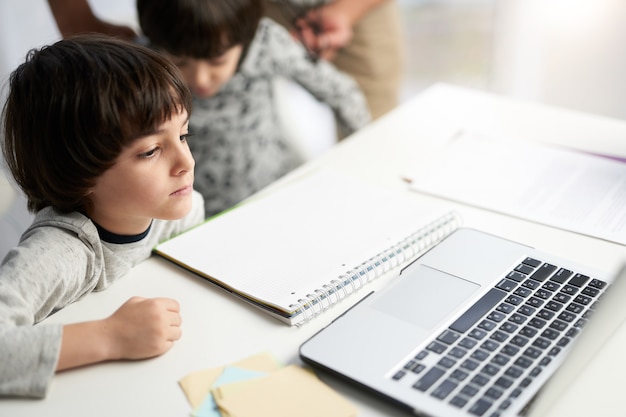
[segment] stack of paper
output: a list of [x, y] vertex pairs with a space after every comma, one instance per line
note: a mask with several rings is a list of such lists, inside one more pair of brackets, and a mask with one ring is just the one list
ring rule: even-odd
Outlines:
[[321, 381], [311, 372], [301, 367], [293, 365], [282, 367], [267, 352], [243, 360], [233, 364], [189, 374], [179, 382], [193, 408], [192, 417], [260, 417], [267, 416], [278, 417], [331, 415], [341, 417], [351, 417], [357, 414], [355, 407]]

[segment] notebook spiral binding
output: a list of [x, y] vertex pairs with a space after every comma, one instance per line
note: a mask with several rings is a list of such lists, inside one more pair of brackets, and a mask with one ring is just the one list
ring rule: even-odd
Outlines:
[[450, 212], [420, 229], [394, 245], [341, 275], [327, 284], [302, 298], [290, 306], [295, 312], [295, 316], [302, 314], [303, 319], [296, 326], [304, 324], [325, 311], [371, 281], [394, 268], [407, 264], [431, 248], [461, 225], [462, 221], [458, 213]]

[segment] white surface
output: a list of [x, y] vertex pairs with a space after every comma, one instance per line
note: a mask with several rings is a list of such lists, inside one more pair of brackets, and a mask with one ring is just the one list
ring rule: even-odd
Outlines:
[[[38, 415], [55, 416], [120, 416], [124, 415], [185, 416], [191, 411], [176, 381], [187, 373], [228, 363], [262, 351], [269, 351], [285, 363], [299, 363], [298, 346], [348, 306], [343, 303], [301, 328], [290, 327], [258, 311], [205, 281], [161, 259], [153, 257], [132, 270], [129, 275], [106, 291], [92, 294], [49, 318], [49, 322], [69, 322], [106, 317], [131, 296], [170, 296], [181, 302], [183, 319], [183, 336], [171, 351], [160, 357], [145, 361], [107, 363], [57, 374], [45, 400], [5, 399], [0, 401], [0, 415], [13, 417]], [[441, 201], [409, 190], [399, 177], [404, 168], [428, 159], [434, 142], [453, 129], [469, 126], [479, 131], [496, 132], [505, 127], [518, 135], [540, 138], [548, 135], [553, 142], [575, 140], [582, 147], [600, 146], [609, 151], [623, 152], [625, 148], [626, 123], [522, 104], [486, 94], [439, 85], [434, 87], [340, 144], [327, 153], [298, 170], [284, 181], [319, 167], [332, 167], [413, 196], [417, 201], [434, 202]], [[459, 204], [449, 204], [460, 212], [467, 227], [478, 228], [602, 270], [613, 271], [626, 259], [624, 246]], [[355, 404], [363, 417], [406, 415], [384, 402], [342, 382], [323, 376], [325, 380]], [[597, 379], [586, 381], [598, 390]], [[584, 400], [594, 403], [592, 394]], [[605, 415], [599, 407], [595, 415]], [[376, 283], [384, 285], [384, 279]]]

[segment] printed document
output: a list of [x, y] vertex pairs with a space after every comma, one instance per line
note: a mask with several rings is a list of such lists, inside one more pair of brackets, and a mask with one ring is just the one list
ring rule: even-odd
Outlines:
[[626, 245], [626, 163], [609, 158], [542, 144], [509, 140], [462, 132], [450, 139], [432, 159], [407, 173], [405, 178], [415, 190], [579, 233]]

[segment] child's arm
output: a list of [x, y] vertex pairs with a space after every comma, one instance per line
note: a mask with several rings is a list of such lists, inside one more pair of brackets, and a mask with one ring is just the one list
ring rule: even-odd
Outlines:
[[175, 341], [181, 337], [179, 306], [175, 300], [164, 298], [145, 299], [138, 297], [133, 297], [121, 306], [115, 313], [106, 319], [79, 323], [64, 326], [59, 359], [57, 366], [57, 371], [95, 363], [108, 360], [129, 359], [142, 359], [161, 355], [170, 349]]
[[282, 76], [298, 83], [320, 101], [330, 106], [336, 116], [343, 133], [349, 134], [359, 129], [368, 123], [371, 119], [365, 98], [355, 80], [335, 67], [331, 63], [321, 60], [314, 62], [308, 59], [306, 50], [295, 40], [291, 37], [287, 30], [270, 19], [262, 19], [254, 41], [250, 46], [241, 70], [251, 77], [260, 76], [271, 77]]

